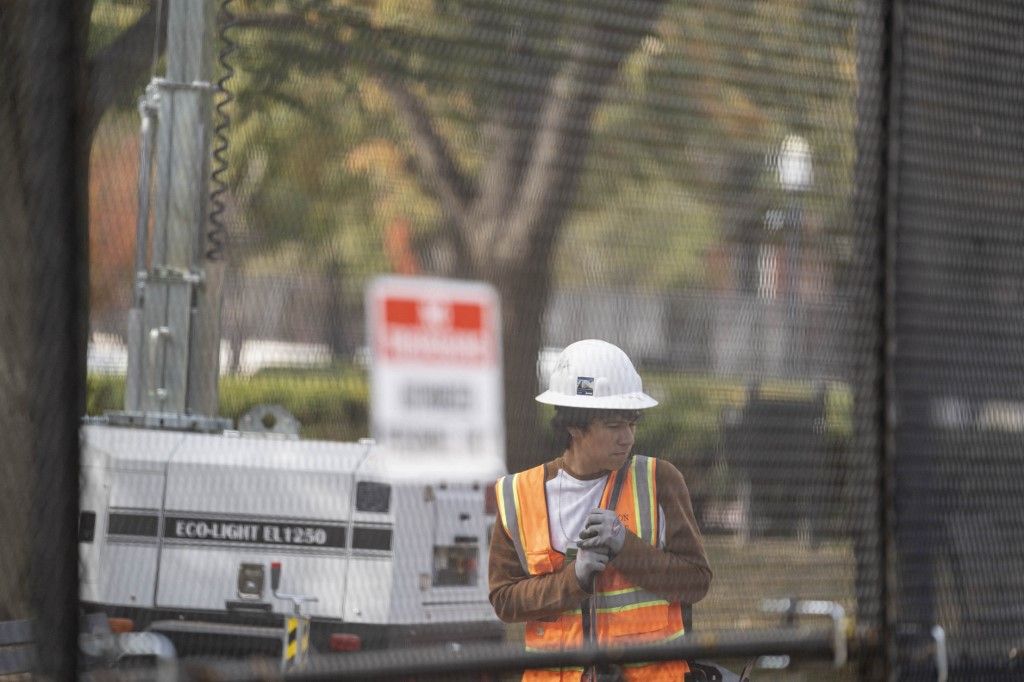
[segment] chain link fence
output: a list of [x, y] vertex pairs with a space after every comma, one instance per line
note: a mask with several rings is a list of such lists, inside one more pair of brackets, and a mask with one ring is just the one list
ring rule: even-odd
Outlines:
[[[1022, 201], [1023, 8], [1007, 0], [986, 3], [684, 0], [522, 0], [91, 0], [70, 11], [57, 2], [0, 0], [0, 207], [6, 247], [0, 253], [0, 429], [0, 530], [0, 673], [32, 669], [57, 679], [83, 673], [172, 674], [249, 678], [286, 671], [305, 677], [472, 675], [515, 679], [523, 668], [617, 662], [700, 656], [737, 672], [752, 660], [752, 679], [1014, 679], [1024, 638], [1021, 486]], [[490, 538], [504, 530], [493, 478], [533, 468], [562, 454], [538, 402], [563, 348], [585, 338], [605, 339], [626, 351], [659, 405], [643, 414], [632, 450], [678, 468], [713, 577], [707, 596], [687, 606], [687, 631], [676, 652], [640, 645], [520, 654], [529, 625], [500, 622], [490, 601]], [[452, 281], [484, 282], [497, 304], [478, 313], [394, 307], [394, 320], [496, 331], [491, 377], [464, 390], [470, 366], [421, 371], [419, 387], [387, 401], [373, 290], [381, 282], [402, 283], [408, 302]], [[469, 459], [412, 450], [478, 420], [500, 446], [472, 431]], [[403, 446], [384, 427], [384, 405], [403, 405]], [[471, 467], [497, 452], [500, 471]]]

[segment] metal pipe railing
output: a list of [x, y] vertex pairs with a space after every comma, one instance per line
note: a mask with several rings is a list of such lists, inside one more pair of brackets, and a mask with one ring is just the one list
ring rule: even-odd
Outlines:
[[821, 616], [827, 616], [832, 620], [834, 667], [840, 667], [846, 663], [848, 654], [847, 637], [847, 630], [848, 624], [844, 608], [836, 602], [820, 600], [803, 600], [787, 598], [783, 599], [769, 599], [764, 601], [762, 605], [762, 612], [786, 614], [792, 617], [800, 615]]
[[[311, 658], [304, 669], [287, 674], [288, 679], [307, 680], [384, 679], [423, 675], [454, 675], [470, 673], [499, 673], [520, 671], [533, 668], [568, 667], [689, 659], [742, 658], [766, 655], [786, 655], [793, 659], [835, 661], [835, 637], [832, 628], [795, 628], [759, 632], [739, 631], [705, 632], [690, 634], [668, 643], [624, 647], [590, 646], [556, 651], [528, 652], [517, 646], [494, 644], [490, 645], [419, 647], [325, 655]], [[233, 662], [195, 661], [186, 665], [186, 675], [209, 681], [228, 682], [235, 680], [266, 679], [280, 674], [279, 663], [272, 659]]]

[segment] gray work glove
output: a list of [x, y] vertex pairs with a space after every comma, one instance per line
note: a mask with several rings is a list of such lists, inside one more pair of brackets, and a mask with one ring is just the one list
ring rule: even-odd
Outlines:
[[622, 548], [625, 541], [625, 528], [620, 521], [616, 513], [612, 510], [599, 508], [591, 511], [580, 534], [579, 548], [588, 548], [605, 547], [610, 554], [613, 559]]
[[602, 548], [596, 548], [590, 549], [580, 548], [576, 555], [574, 567], [576, 578], [581, 587], [588, 591], [592, 591], [593, 579], [596, 574], [604, 571], [610, 558], [606, 549]]

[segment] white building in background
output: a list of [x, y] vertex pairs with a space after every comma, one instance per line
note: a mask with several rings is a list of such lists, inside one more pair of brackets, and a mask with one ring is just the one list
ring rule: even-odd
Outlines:
[[[296, 368], [311, 369], [328, 367], [331, 360], [330, 350], [326, 344], [296, 342], [268, 339], [251, 339], [242, 343], [238, 367], [239, 374], [250, 376], [262, 370], [272, 368]], [[91, 374], [125, 375], [127, 371], [128, 353], [126, 344], [118, 335], [98, 332], [91, 335], [87, 347], [87, 372]], [[220, 375], [226, 375], [232, 366], [232, 353], [229, 341], [223, 339], [220, 345]]]
[[126, 374], [128, 355], [126, 345], [120, 337], [114, 334], [102, 333], [93, 333], [90, 337], [87, 348], [87, 371], [91, 374]]

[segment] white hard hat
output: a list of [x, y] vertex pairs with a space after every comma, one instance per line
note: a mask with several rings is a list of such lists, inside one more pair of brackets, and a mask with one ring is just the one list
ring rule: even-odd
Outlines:
[[566, 347], [558, 356], [551, 374], [548, 389], [535, 398], [538, 402], [559, 406], [598, 409], [637, 410], [655, 406], [658, 402], [644, 393], [641, 379], [627, 355], [615, 345], [599, 340], [588, 339], [576, 342]]

